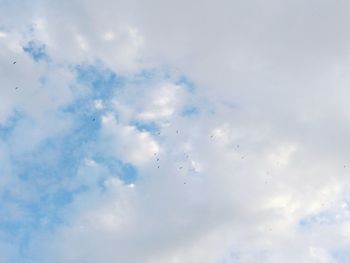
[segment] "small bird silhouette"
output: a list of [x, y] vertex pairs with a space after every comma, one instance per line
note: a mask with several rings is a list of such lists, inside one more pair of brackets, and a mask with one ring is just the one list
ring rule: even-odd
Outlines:
[[19, 88], [20, 87], [15, 87], [15, 90], [18, 90]]
[[16, 64], [16, 61], [14, 61], [13, 64]]

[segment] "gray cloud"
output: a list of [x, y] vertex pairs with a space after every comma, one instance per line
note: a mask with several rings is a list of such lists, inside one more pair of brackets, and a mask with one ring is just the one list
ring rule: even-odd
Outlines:
[[[0, 52], [1, 58], [16, 57], [22, 61], [23, 76], [11, 76], [11, 65], [2, 65], [7, 77], [2, 80], [0, 123], [5, 123], [18, 107], [43, 123], [50, 123], [51, 112], [78, 96], [66, 86], [72, 83], [70, 66], [79, 63], [94, 63], [99, 60], [112, 70], [131, 78], [142, 69], [165, 70], [172, 76], [142, 87], [142, 92], [131, 86], [107, 100], [114, 106], [104, 118], [98, 144], [108, 152], [136, 165], [140, 175], [133, 188], [110, 176], [105, 182], [106, 192], [100, 193], [97, 186], [79, 197], [67, 208], [64, 224], [51, 234], [38, 235], [32, 245], [33, 256], [45, 262], [233, 262], [336, 262], [346, 258], [349, 241], [348, 198], [349, 181], [347, 176], [349, 119], [348, 106], [348, 46], [350, 38], [347, 33], [349, 4], [343, 1], [249, 1], [141, 1], [58, 1], [35, 2], [25, 13], [22, 6], [5, 1], [2, 23], [11, 40], [0, 38], [1, 44], [7, 51]], [[17, 78], [29, 83], [34, 95], [39, 76], [52, 73], [51, 89], [40, 97], [34, 108], [16, 95], [9, 95], [4, 86], [13, 86]], [[30, 61], [18, 49], [18, 44], [32, 38], [46, 45], [48, 54], [59, 67], [45, 72], [46, 68]], [[180, 93], [162, 93], [161, 89], [183, 74], [195, 82], [196, 88], [192, 93], [184, 90]], [[146, 115], [162, 127], [162, 136], [156, 136], [130, 128], [130, 122], [139, 120]], [[182, 105], [191, 100], [196, 102], [201, 114], [192, 119], [179, 116]], [[159, 146], [162, 162], [159, 170], [153, 165], [152, 151]], [[16, 142], [22, 136], [20, 126], [13, 139], [14, 151], [22, 151]], [[54, 131], [39, 126], [39, 141]], [[327, 222], [311, 221], [303, 226], [304, 219], [321, 216]], [[51, 126], [65, 130], [67, 120]], [[88, 180], [90, 173], [88, 168], [79, 177]], [[18, 12], [19, 21], [14, 22], [9, 18]], [[161, 113], [170, 109], [172, 114]], [[185, 167], [180, 173], [178, 166]], [[50, 113], [41, 117], [43, 111]]]

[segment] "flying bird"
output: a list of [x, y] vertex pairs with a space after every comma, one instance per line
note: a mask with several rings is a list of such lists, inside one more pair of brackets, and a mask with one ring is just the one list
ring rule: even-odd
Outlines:
[[16, 61], [14, 61], [13, 64], [16, 64]]
[[15, 90], [18, 90], [19, 88], [20, 87], [15, 87]]

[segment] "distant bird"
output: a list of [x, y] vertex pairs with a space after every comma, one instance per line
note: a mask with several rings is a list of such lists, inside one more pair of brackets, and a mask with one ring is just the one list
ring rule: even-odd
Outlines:
[[158, 155], [156, 154], [158, 153], [154, 153], [154, 156]]
[[177, 135], [179, 132], [177, 129], [176, 131]]
[[183, 183], [186, 184], [186, 182]]
[[15, 87], [15, 90], [18, 90], [19, 88], [20, 87]]
[[13, 64], [16, 64], [16, 61], [14, 61]]
[[157, 163], [159, 160], [159, 158], [157, 158]]
[[180, 171], [183, 167], [181, 166], [179, 167]]
[[158, 132], [158, 135], [160, 135], [160, 132]]
[[95, 121], [95, 118], [93, 118], [92, 121]]
[[210, 138], [213, 138], [213, 135], [211, 135]]
[[156, 167], [159, 169], [160, 167], [161, 166]]

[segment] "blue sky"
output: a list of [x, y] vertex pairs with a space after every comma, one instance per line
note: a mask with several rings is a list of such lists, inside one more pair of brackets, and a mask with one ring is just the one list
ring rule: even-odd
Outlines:
[[234, 262], [348, 262], [350, 257], [349, 160], [349, 69], [348, 48], [350, 41], [347, 31], [349, 4], [344, 2], [260, 1], [141, 1], [15, 1], [0, 0], [0, 263], [153, 262], [229, 263]]

